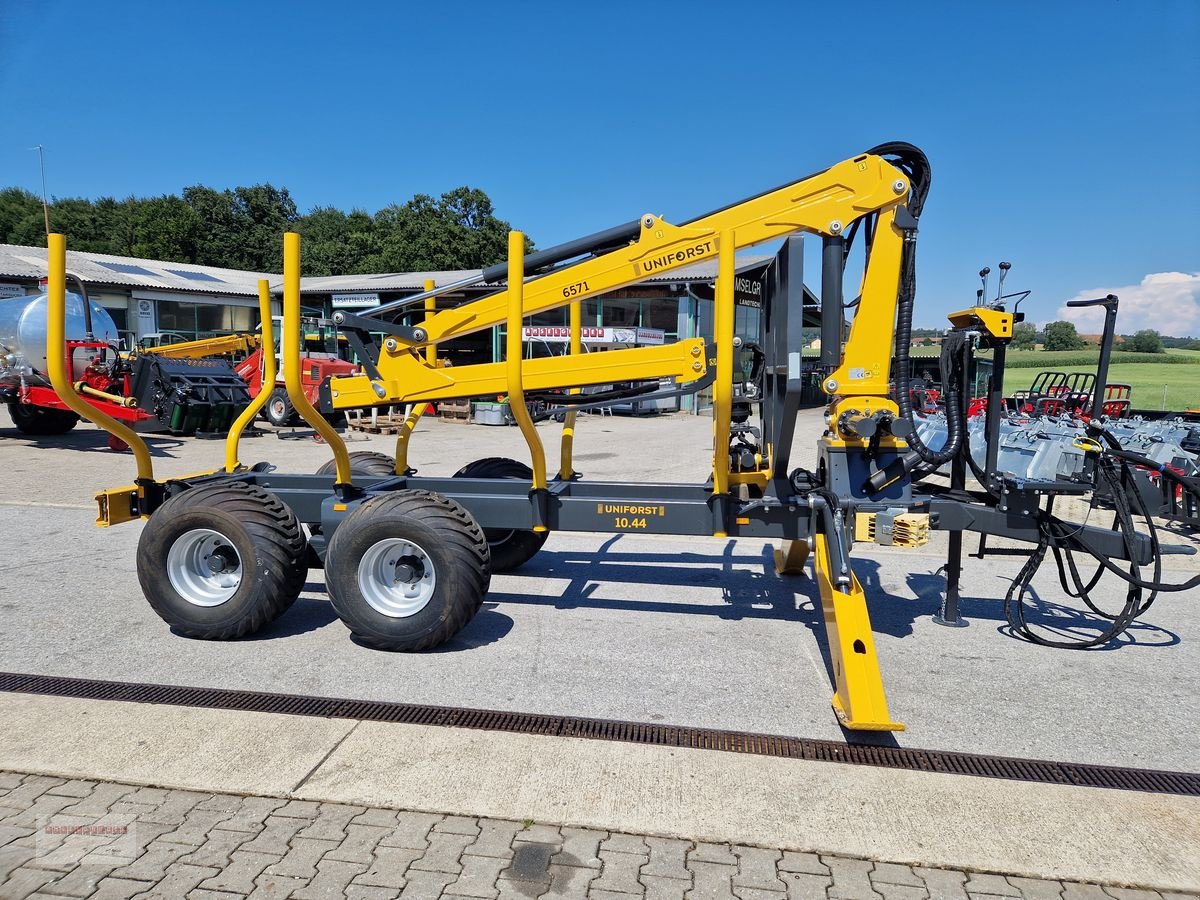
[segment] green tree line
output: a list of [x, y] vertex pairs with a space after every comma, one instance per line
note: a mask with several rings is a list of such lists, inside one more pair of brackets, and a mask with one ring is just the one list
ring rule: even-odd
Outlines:
[[[491, 199], [480, 188], [460, 187], [436, 197], [420, 193], [404, 204], [391, 204], [373, 214], [357, 209], [347, 213], [333, 207], [319, 207], [301, 215], [288, 189], [264, 184], [220, 190], [200, 185], [185, 188], [181, 195], [118, 199], [55, 198], [49, 209], [51, 229], [67, 235], [71, 249], [125, 256], [275, 273], [282, 269], [282, 232], [295, 229], [304, 237], [303, 274], [309, 276], [481, 268], [504, 260], [510, 223], [496, 216]], [[0, 190], [0, 243], [46, 246], [42, 202], [36, 195], [16, 187]]]

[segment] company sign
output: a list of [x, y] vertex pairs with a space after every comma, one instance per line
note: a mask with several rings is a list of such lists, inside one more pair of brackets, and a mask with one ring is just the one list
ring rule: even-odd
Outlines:
[[24, 295], [24, 289], [22, 285], [9, 283], [0, 283], [0, 298], [4, 298], [19, 297]]
[[372, 308], [379, 305], [379, 293], [357, 293], [332, 293], [331, 298], [332, 306], [344, 308]]
[[[586, 344], [610, 344], [652, 346], [665, 344], [665, 333], [662, 329], [602, 326], [590, 327], [581, 328], [582, 342]], [[524, 340], [554, 343], [567, 343], [570, 339], [570, 328], [563, 326], [524, 326], [523, 331]]]

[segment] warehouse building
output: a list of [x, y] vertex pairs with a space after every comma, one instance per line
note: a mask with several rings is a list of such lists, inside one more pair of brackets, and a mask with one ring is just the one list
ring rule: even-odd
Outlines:
[[[174, 332], [188, 339], [254, 330], [258, 322], [258, 281], [264, 277], [277, 286], [281, 279], [279, 275], [116, 256], [70, 250], [68, 254], [68, 272], [78, 277], [85, 285], [90, 298], [105, 308], [116, 324], [127, 347], [132, 347], [135, 340], [154, 333]], [[47, 252], [45, 248], [0, 244], [0, 298], [41, 293], [40, 281], [47, 275]]]
[[[258, 281], [266, 278], [275, 296], [281, 291], [282, 275], [69, 250], [67, 269], [85, 283], [89, 296], [108, 310], [128, 347], [148, 335], [169, 332], [191, 339], [253, 330], [257, 325]], [[712, 335], [713, 289], [716, 261], [691, 265], [582, 303], [588, 342], [618, 345], [671, 342], [683, 338]], [[468, 270], [302, 278], [302, 306], [310, 315], [327, 316], [338, 309], [361, 312], [421, 292], [428, 281], [440, 286], [463, 281], [480, 273]], [[46, 248], [0, 244], [0, 297], [39, 293], [46, 270]], [[770, 257], [739, 258], [736, 327], [738, 335], [749, 337], [758, 333], [761, 304], [759, 279]], [[563, 307], [532, 316], [526, 323], [527, 354], [536, 356], [559, 352], [566, 341], [567, 309]], [[451, 342], [441, 350], [457, 364], [500, 361], [506, 334], [501, 325]], [[487, 285], [464, 288], [438, 298], [441, 306], [457, 305], [496, 290]], [[815, 297], [805, 296], [815, 311]]]

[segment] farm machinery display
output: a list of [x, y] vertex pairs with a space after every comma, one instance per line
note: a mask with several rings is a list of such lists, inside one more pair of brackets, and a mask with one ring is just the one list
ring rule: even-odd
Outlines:
[[[352, 453], [304, 394], [300, 369], [300, 236], [285, 234], [281, 359], [287, 396], [299, 414], [326, 439], [334, 457], [318, 474], [284, 473], [240, 463], [238, 437], [268, 398], [261, 392], [230, 429], [224, 469], [188, 477], [156, 480], [148, 451], [132, 430], [85, 404], [71, 388], [63, 367], [63, 238], [51, 238], [51, 376], [64, 402], [131, 444], [137, 463], [136, 481], [98, 494], [100, 526], [145, 519], [137, 556], [138, 579], [152, 608], [180, 634], [220, 640], [253, 633], [281, 614], [299, 596], [309, 567], [321, 564], [332, 605], [360, 642], [387, 650], [425, 650], [442, 644], [466, 626], [482, 605], [493, 572], [509, 571], [533, 557], [553, 530], [779, 539], [777, 571], [797, 573], [812, 553], [834, 677], [833, 708], [848, 729], [902, 730], [889, 714], [862, 586], [851, 567], [855, 540], [906, 548], [923, 546], [937, 530], [951, 533], [943, 621], [955, 622], [963, 531], [986, 533], [1033, 545], [1009, 593], [1018, 632], [1052, 644], [1025, 616], [1033, 573], [1050, 552], [1063, 563], [1063, 582], [1089, 603], [1103, 627], [1081, 646], [1108, 642], [1149, 606], [1156, 591], [1195, 586], [1160, 583], [1161, 548], [1136, 494], [1117, 502], [1113, 526], [1064, 521], [1054, 511], [1055, 498], [1123, 485], [1131, 466], [1158, 464], [1128, 449], [1094, 416], [1081, 443], [1083, 470], [1073, 479], [1019, 477], [999, 467], [1004, 354], [1019, 315], [985, 301], [952, 314], [942, 356], [947, 435], [939, 448], [921, 439], [907, 390], [892, 390], [892, 359], [906, 373], [916, 288], [916, 230], [931, 178], [926, 156], [910, 144], [880, 146], [804, 178], [675, 226], [654, 213], [576, 241], [526, 255], [523, 234], [510, 234], [508, 260], [482, 273], [338, 322], [362, 365], [362, 372], [328, 379], [321, 398], [333, 410], [409, 404], [412, 411], [392, 456]], [[573, 469], [576, 412], [566, 413], [555, 471], [526, 405], [544, 396], [569, 409], [611, 400], [583, 388], [673, 378], [676, 393], [713, 388], [713, 438], [710, 476], [693, 484], [588, 482]], [[580, 301], [699, 260], [717, 260], [713, 342], [701, 338], [583, 355]], [[408, 464], [408, 446], [428, 402], [506, 393], [529, 452], [528, 461], [492, 458], [469, 462], [453, 478], [420, 477]], [[802, 387], [803, 234], [821, 241], [822, 386], [828, 397], [827, 428], [806, 468], [790, 457]], [[735, 254], [740, 248], [784, 239], [762, 281], [762, 332], [751, 342], [734, 336]], [[978, 348], [994, 353], [976, 492], [965, 490], [968, 463], [966, 373]], [[570, 309], [571, 354], [522, 359], [522, 323], [528, 316], [564, 305]], [[500, 324], [507, 326], [507, 358], [499, 363], [447, 367], [436, 356], [439, 343]], [[1125, 605], [1110, 613], [1088, 598], [1103, 572], [1127, 586]], [[428, 302], [467, 284], [495, 285], [483, 299], [436, 310]], [[856, 240], [867, 249], [858, 297], [844, 303], [847, 261]], [[420, 323], [394, 324], [386, 316], [424, 301], [427, 312]], [[1164, 469], [1161, 476], [1192, 495], [1200, 489], [1197, 479]], [[951, 488], [935, 486], [927, 475], [950, 462]], [[846, 308], [856, 310], [843, 350], [842, 320]], [[272, 327], [266, 299], [261, 303], [265, 340]], [[1094, 577], [1078, 568], [1082, 558], [1097, 568]]]
[[[245, 382], [224, 360], [172, 359], [151, 352], [132, 356], [122, 353], [114, 342], [118, 328], [103, 307], [89, 300], [83, 282], [75, 278], [78, 292], [64, 296], [64, 333], [70, 336], [62, 346], [47, 347], [49, 294], [0, 299], [0, 400], [7, 403], [11, 418], [19, 430], [34, 437], [67, 433], [79, 420], [79, 413], [62, 399], [49, 380], [50, 363], [61, 355], [71, 392], [92, 407], [140, 432], [167, 432], [178, 435], [207, 431], [225, 433], [236, 415], [250, 401]], [[118, 439], [112, 446], [125, 447]]]

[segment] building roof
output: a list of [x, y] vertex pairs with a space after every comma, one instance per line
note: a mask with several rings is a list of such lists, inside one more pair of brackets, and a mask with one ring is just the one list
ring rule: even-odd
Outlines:
[[[266, 277], [275, 288], [282, 277], [277, 274], [250, 272], [232, 269], [117, 256], [106, 254], [68, 250], [67, 269], [88, 284], [109, 284], [151, 289], [197, 293], [257, 296], [257, 282]], [[0, 244], [0, 277], [42, 278], [47, 275], [47, 248]]]
[[[86, 283], [120, 285], [138, 288], [195, 293], [257, 296], [259, 279], [267, 279], [276, 294], [281, 288], [282, 276], [278, 273], [264, 273], [68, 250], [67, 269]], [[301, 293], [370, 292], [423, 290], [425, 281], [430, 279], [440, 286], [480, 276], [480, 269], [304, 277], [301, 281]], [[41, 278], [47, 275], [47, 248], [0, 244], [0, 277]], [[642, 283], [705, 282], [716, 279], [717, 261], [712, 258], [644, 279]], [[771, 256], [738, 256], [736, 269], [740, 273], [765, 265]]]

